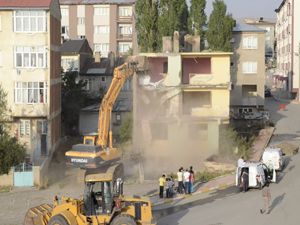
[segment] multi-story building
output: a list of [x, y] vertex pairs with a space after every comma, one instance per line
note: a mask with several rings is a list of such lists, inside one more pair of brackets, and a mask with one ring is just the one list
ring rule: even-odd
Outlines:
[[249, 25], [242, 23], [237, 23], [233, 30], [233, 37], [232, 42], [234, 54], [231, 59], [231, 65], [232, 85], [230, 105], [234, 115], [239, 117], [245, 113], [254, 113], [258, 110], [263, 110], [264, 106], [264, 96], [265, 74], [265, 30]]
[[[58, 0], [36, 0], [26, 1], [18, 0], [12, 1], [0, 0], [0, 82], [2, 87], [7, 93], [7, 99], [11, 121], [11, 134], [15, 136], [23, 143], [25, 143], [27, 150], [27, 164], [36, 166], [47, 165], [42, 162], [48, 162], [53, 152], [57, 147], [60, 140], [61, 108], [61, 88], [60, 65], [60, 19], [61, 21], [60, 9]], [[13, 185], [32, 185], [34, 176], [34, 182], [38, 184], [40, 177], [40, 173], [32, 174], [31, 179], [27, 179], [28, 183], [22, 183], [22, 178], [14, 180]]]
[[142, 149], [145, 160], [145, 175], [158, 174], [162, 171], [174, 171], [179, 165], [194, 165], [198, 170], [200, 167], [200, 161], [204, 160], [210, 156], [219, 153], [220, 126], [229, 123], [229, 108], [231, 80], [230, 75], [230, 57], [232, 53], [220, 52], [176, 52], [177, 47], [172, 51], [168, 51], [161, 53], [141, 53], [140, 56], [144, 56], [144, 60], [138, 64], [144, 67], [138, 77], [139, 83], [134, 99], [133, 107], [135, 124], [134, 139], [137, 149]]
[[277, 84], [280, 83], [283, 89], [294, 95], [296, 95], [299, 101], [299, 89], [300, 85], [299, 72], [299, 58], [300, 28], [300, 2], [296, 0], [283, 0], [279, 7], [275, 11], [277, 15], [276, 29], [277, 51], [277, 69], [276, 73], [277, 77]]
[[65, 39], [78, 39], [86, 38], [94, 52], [101, 52], [102, 57], [107, 57], [109, 52], [112, 51], [117, 55], [121, 55], [127, 53], [131, 49], [136, 52], [137, 48], [137, 43], [135, 35], [134, 17], [133, 14], [135, 0], [122, 0], [118, 1], [110, 0], [100, 0], [90, 1], [84, 0], [80, 1], [76, 0], [60, 0], [62, 18], [61, 29], [62, 37]]
[[265, 18], [261, 17], [258, 19], [254, 19], [248, 18], [244, 19], [244, 23], [249, 24], [247, 25], [252, 25], [258, 28], [265, 30], [265, 55], [266, 59], [273, 59], [271, 58], [275, 57], [275, 30], [276, 20], [272, 18]]

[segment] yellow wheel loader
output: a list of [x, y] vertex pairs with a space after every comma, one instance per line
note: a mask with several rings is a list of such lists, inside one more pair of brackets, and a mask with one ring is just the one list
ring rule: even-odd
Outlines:
[[155, 225], [152, 218], [151, 203], [148, 198], [135, 196], [133, 197], [127, 197], [123, 195], [123, 182], [119, 175], [121, 171], [120, 165], [115, 165], [106, 169], [100, 168], [96, 171], [91, 172], [91, 170], [87, 171], [85, 177], [85, 188], [82, 200], [64, 197], [59, 200], [56, 196], [53, 205], [45, 204], [29, 209], [25, 217], [24, 225]]

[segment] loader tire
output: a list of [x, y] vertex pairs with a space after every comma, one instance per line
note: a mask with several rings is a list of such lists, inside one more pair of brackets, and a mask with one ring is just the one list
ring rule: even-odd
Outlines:
[[137, 224], [133, 218], [131, 216], [127, 215], [118, 215], [118, 216], [114, 218], [111, 224], [112, 225], [137, 225]]
[[50, 219], [48, 225], [70, 225], [65, 218], [61, 215], [56, 215]]

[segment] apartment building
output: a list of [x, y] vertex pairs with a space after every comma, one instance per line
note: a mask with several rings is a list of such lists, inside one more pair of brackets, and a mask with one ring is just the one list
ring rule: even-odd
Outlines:
[[243, 22], [249, 25], [251, 25], [261, 29], [265, 30], [265, 55], [266, 59], [271, 59], [275, 57], [275, 32], [276, 20], [277, 19], [260, 17], [261, 18], [256, 19], [250, 18], [245, 18]]
[[279, 6], [275, 11], [277, 15], [276, 29], [277, 51], [277, 60], [276, 81], [277, 86], [287, 91], [294, 96], [299, 100], [299, 90], [300, 84], [299, 73], [299, 54], [300, 32], [300, 2], [296, 0], [283, 0]]
[[[144, 169], [146, 175], [161, 173], [161, 171], [175, 171], [181, 165], [194, 165], [194, 167], [199, 169], [200, 162], [212, 155], [219, 153], [220, 126], [229, 123], [229, 108], [231, 80], [230, 75], [230, 57], [232, 53], [218, 52], [176, 52], [179, 48], [174, 47], [175, 51], [168, 51], [160, 53], [140, 53], [144, 58], [139, 64], [144, 68], [140, 70], [138, 78], [138, 87], [134, 95], [135, 97], [133, 108], [135, 115], [135, 125], [134, 138], [137, 149], [142, 149], [145, 159]], [[160, 171], [155, 171], [158, 167]]]
[[133, 51], [137, 51], [137, 42], [135, 34], [134, 6], [135, 0], [96, 0], [92, 1], [84, 0], [60, 0], [62, 18], [61, 29], [62, 39], [81, 39], [86, 38], [94, 52], [100, 52], [102, 57], [107, 57], [109, 52], [114, 52], [117, 56], [125, 54], [132, 49]]
[[[32, 186], [33, 182], [38, 185], [42, 176], [39, 170], [46, 165], [53, 152], [58, 146], [60, 139], [61, 109], [61, 89], [60, 66], [60, 22], [61, 18], [59, 4], [58, 0], [36, 0], [26, 1], [18, 0], [12, 1], [0, 0], [0, 82], [2, 86], [7, 93], [7, 100], [10, 111], [11, 125], [11, 134], [17, 137], [20, 141], [26, 145], [27, 151], [27, 155], [26, 164], [22, 165], [14, 170], [14, 177], [9, 185], [22, 186]], [[37, 165], [38, 171], [35, 173], [32, 172]]]
[[242, 23], [237, 23], [233, 30], [233, 37], [232, 42], [234, 54], [231, 58], [231, 64], [232, 86], [230, 101], [231, 112], [233, 117], [238, 117], [242, 116], [246, 113], [255, 113], [264, 109], [264, 96], [265, 74], [265, 30], [249, 25]]

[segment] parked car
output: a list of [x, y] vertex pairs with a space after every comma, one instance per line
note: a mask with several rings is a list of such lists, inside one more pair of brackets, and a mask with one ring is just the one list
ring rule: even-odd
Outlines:
[[272, 173], [266, 165], [261, 162], [246, 162], [242, 167], [238, 167], [236, 170], [236, 186], [240, 188], [241, 188], [241, 180], [242, 182], [241, 176], [244, 171], [248, 173], [248, 188], [257, 188], [261, 189], [264, 185], [272, 179]]
[[278, 171], [280, 171], [283, 169], [285, 161], [284, 160], [283, 156], [286, 155], [282, 152], [281, 148], [275, 147], [269, 147], [265, 149], [263, 153], [262, 160], [263, 163], [266, 164], [269, 169], [274, 169]]

